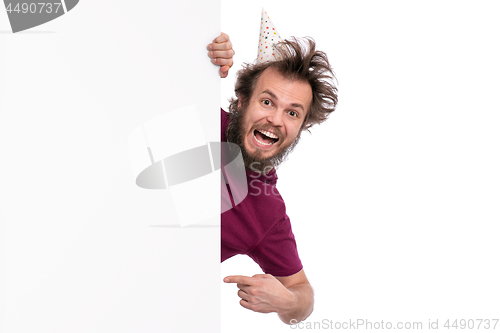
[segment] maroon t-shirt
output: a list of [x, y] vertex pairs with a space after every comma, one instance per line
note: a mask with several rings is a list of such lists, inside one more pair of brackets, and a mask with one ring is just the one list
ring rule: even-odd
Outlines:
[[[297, 250], [295, 239], [292, 231], [290, 221], [286, 213], [285, 203], [276, 188], [277, 177], [275, 169], [266, 175], [247, 169], [248, 194], [243, 201], [221, 214], [221, 262], [237, 254], [245, 254], [251, 257], [262, 269], [265, 273], [275, 276], [289, 276], [301, 271], [302, 265]], [[229, 122], [226, 112], [221, 109], [221, 142], [227, 142], [225, 130]]]

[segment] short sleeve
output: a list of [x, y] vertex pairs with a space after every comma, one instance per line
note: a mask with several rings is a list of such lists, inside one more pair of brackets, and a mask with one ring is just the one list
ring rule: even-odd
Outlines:
[[247, 253], [262, 269], [266, 274], [270, 274], [274, 276], [289, 276], [298, 272], [303, 268], [298, 253], [294, 235], [293, 234], [290, 221], [285, 213], [285, 217], [276, 223], [269, 231], [258, 245], [253, 249]]

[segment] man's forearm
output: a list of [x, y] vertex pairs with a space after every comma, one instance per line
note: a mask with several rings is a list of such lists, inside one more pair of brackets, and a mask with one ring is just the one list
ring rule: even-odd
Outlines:
[[[308, 316], [312, 313], [314, 304], [314, 295], [312, 287], [309, 283], [303, 283], [291, 286], [287, 289], [294, 295], [294, 301], [292, 307], [288, 312], [278, 313], [279, 318], [285, 323], [289, 325], [305, 320]], [[290, 322], [293, 318], [294, 322]]]

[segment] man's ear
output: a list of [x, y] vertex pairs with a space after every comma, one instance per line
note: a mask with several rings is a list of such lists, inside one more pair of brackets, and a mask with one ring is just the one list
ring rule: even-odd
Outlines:
[[239, 96], [238, 99], [238, 108], [241, 109], [243, 105], [244, 103], [245, 105], [245, 101], [243, 96]]
[[305, 118], [303, 124], [302, 122], [301, 130], [305, 130], [306, 128], [310, 123], [310, 119], [307, 115], [306, 120]]

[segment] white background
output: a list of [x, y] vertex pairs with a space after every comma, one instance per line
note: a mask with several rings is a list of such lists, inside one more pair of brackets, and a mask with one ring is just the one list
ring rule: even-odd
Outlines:
[[[500, 130], [500, 87], [499, 4], [494, 1], [469, 2], [459, 1], [235, 1], [223, 0], [222, 5], [222, 30], [229, 34], [234, 45], [236, 64], [223, 82], [222, 104], [227, 108], [227, 98], [233, 95], [234, 75], [243, 62], [252, 62], [256, 57], [261, 8], [265, 8], [281, 36], [313, 36], [319, 49], [327, 53], [339, 81], [339, 105], [328, 121], [304, 135], [296, 150], [278, 171], [278, 188], [285, 199], [305, 271], [316, 293], [315, 310], [307, 321], [367, 319], [376, 322], [422, 321], [426, 329], [429, 319], [438, 320], [441, 330], [446, 319], [499, 318], [500, 303], [499, 236], [500, 165], [499, 156]], [[280, 322], [275, 314], [258, 314], [241, 308], [235, 285], [222, 285], [223, 332], [287, 332], [291, 329]], [[262, 273], [260, 268], [247, 257], [239, 256], [222, 263], [222, 275]]]
[[[197, 104], [202, 113], [206, 141], [216, 141], [220, 134], [219, 83], [218, 68], [210, 63], [205, 46], [220, 33], [220, 8], [217, 1], [191, 2], [125, 1], [100, 1], [82, 0], [72, 11], [56, 20], [22, 33], [12, 35], [4, 9], [0, 12], [0, 39], [1, 68], [0, 79], [0, 134], [1, 170], [0, 200], [2, 225], [2, 243], [6, 251], [6, 295], [0, 294], [2, 304], [6, 300], [6, 332], [220, 332], [220, 228], [202, 228], [151, 227], [177, 223], [166, 191], [142, 189], [136, 186], [131, 168], [128, 143], [129, 133], [147, 120], [186, 105]], [[185, 126], [185, 135], [189, 135], [189, 124], [177, 123], [170, 126]]]
[[[498, 225], [499, 169], [498, 150], [499, 103], [496, 96], [499, 89], [498, 10], [496, 2], [427, 1], [411, 2], [381, 1], [265, 1], [222, 1], [222, 30], [230, 35], [236, 51], [236, 64], [222, 84], [222, 106], [232, 94], [235, 71], [243, 61], [252, 62], [257, 52], [261, 6], [265, 6], [281, 36], [314, 36], [320, 50], [327, 52], [339, 80], [339, 107], [328, 121], [304, 136], [293, 155], [279, 170], [278, 188], [286, 201], [306, 273], [316, 292], [315, 310], [308, 321], [333, 320], [412, 321], [455, 318], [499, 318]], [[56, 121], [73, 125], [60, 134], [82, 136], [75, 149], [63, 135], [51, 136], [53, 159], [61, 151], [70, 155], [65, 174], [70, 180], [59, 198], [74, 192], [79, 201], [93, 204], [83, 215], [76, 210], [77, 202], [63, 208], [72, 224], [41, 217], [8, 227], [8, 255], [10, 303], [15, 302], [8, 332], [53, 331], [143, 331], [145, 319], [159, 331], [179, 332], [201, 322], [198, 317], [210, 309], [199, 305], [199, 297], [216, 295], [221, 287], [223, 332], [278, 332], [291, 330], [273, 314], [263, 315], [239, 307], [235, 286], [217, 283], [193, 298], [176, 298], [177, 306], [165, 315], [164, 304], [155, 309], [155, 300], [173, 285], [192, 289], [199, 286], [200, 276], [179, 275], [186, 261], [202, 259], [199, 252], [181, 251], [183, 237], [174, 237], [187, 230], [147, 228], [148, 223], [122, 225], [122, 220], [106, 219], [105, 207], [124, 208], [117, 198], [102, 193], [103, 184], [83, 173], [72, 172], [81, 161], [84, 146], [102, 147], [102, 151], [82, 166], [90, 175], [99, 175], [105, 165], [128, 159], [126, 147], [112, 153], [136, 124], [162, 112], [166, 104], [167, 75], [192, 82], [187, 72], [195, 62], [180, 50], [187, 46], [181, 35], [164, 33], [165, 12], [147, 8], [152, 2], [130, 3], [106, 1], [106, 5], [86, 0], [66, 15], [33, 31], [57, 31], [53, 34], [0, 35], [2, 188], [0, 217], [55, 214], [46, 204], [56, 192], [53, 185], [38, 189], [32, 181], [45, 182], [46, 171], [54, 177], [62, 171], [39, 166], [47, 156], [40, 149], [40, 124], [48, 124], [47, 113]], [[261, 273], [257, 265], [242, 255], [222, 263], [222, 275]], [[162, 218], [164, 198], [148, 192], [132, 193], [128, 200], [151, 206], [149, 219]], [[44, 77], [11, 85], [4, 75], [6, 61], [22, 73], [43, 73]], [[129, 171], [123, 168], [104, 186], [115, 195], [124, 188]], [[10, 90], [23, 113], [4, 114], [6, 83]], [[194, 94], [169, 86], [175, 107]], [[165, 288], [154, 294], [149, 286], [137, 284], [155, 275], [154, 285], [165, 284]], [[169, 261], [177, 270], [172, 277], [156, 263]], [[22, 123], [26, 136], [12, 136], [12, 125]], [[198, 26], [200, 35], [216, 25], [185, 20]], [[9, 30], [6, 13], [0, 11], [0, 30]], [[50, 108], [39, 107], [56, 95], [61, 98]], [[132, 308], [128, 306], [125, 289], [138, 301]], [[92, 136], [111, 133], [106, 145]], [[24, 155], [11, 149], [19, 146], [28, 149]], [[178, 14], [193, 13], [196, 5]], [[203, 273], [203, 267], [189, 267]], [[5, 159], [17, 162], [6, 166]]]

